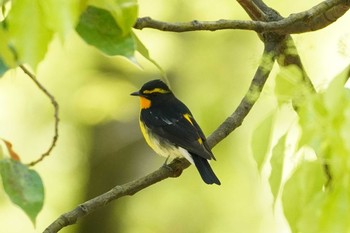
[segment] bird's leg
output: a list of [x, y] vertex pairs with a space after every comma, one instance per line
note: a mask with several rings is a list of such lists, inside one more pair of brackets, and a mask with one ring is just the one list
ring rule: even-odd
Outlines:
[[167, 164], [169, 163], [167, 163], [170, 157], [170, 156], [169, 154], [162, 166], [162, 167], [166, 167], [165, 168], [170, 170], [170, 171], [174, 170]]
[[169, 164], [167, 163], [170, 157], [170, 155], [168, 155], [163, 165], [163, 166], [167, 166]]

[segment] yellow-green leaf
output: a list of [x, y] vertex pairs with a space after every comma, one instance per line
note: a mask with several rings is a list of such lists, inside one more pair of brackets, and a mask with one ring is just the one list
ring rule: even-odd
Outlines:
[[259, 170], [260, 172], [265, 160], [270, 148], [271, 138], [273, 130], [273, 125], [275, 117], [275, 113], [270, 113], [256, 128], [254, 131], [252, 138], [252, 146], [251, 144], [253, 154]]
[[280, 138], [278, 142], [274, 147], [272, 151], [272, 156], [270, 160], [271, 168], [271, 173], [269, 178], [270, 188], [271, 186], [271, 191], [274, 197], [275, 201], [277, 196], [279, 190], [280, 190], [281, 183], [283, 171], [283, 165], [285, 154], [285, 146], [287, 133]]
[[48, 45], [51, 40], [54, 32], [48, 28], [46, 22], [47, 19], [42, 9], [41, 2], [43, 0], [12, 0], [12, 6], [6, 20], [8, 25], [8, 33], [11, 40], [11, 45], [15, 50], [20, 63], [28, 63], [31, 67], [35, 68], [44, 57], [47, 51]]
[[11, 159], [2, 159], [0, 162], [0, 172], [4, 188], [5, 191], [10, 198], [13, 203], [17, 205], [26, 213], [35, 226], [35, 221], [38, 214], [41, 210], [43, 206], [44, 198], [44, 189], [42, 181], [38, 173], [19, 162]]
[[322, 164], [318, 161], [303, 161], [297, 168], [290, 178], [285, 184], [282, 196], [283, 209], [292, 231], [295, 233], [300, 232], [299, 225], [302, 218], [303, 213], [307, 204], [317, 199], [319, 195], [321, 195], [323, 187], [326, 181], [322, 166]]
[[15, 56], [13, 52], [10, 48], [10, 44], [9, 41], [10, 41], [8, 33], [5, 28], [6, 28], [5, 23], [4, 22], [0, 23], [0, 59], [2, 64], [1, 67], [3, 68], [0, 68], [2, 72], [1, 71], [0, 77], [7, 69], [16, 67], [17, 66], [17, 62]]
[[78, 21], [81, 12], [80, 7], [81, 9], [81, 0], [41, 0], [40, 4], [42, 8], [45, 19], [43, 23], [51, 30], [58, 33], [61, 39], [62, 39], [74, 28]]
[[286, 67], [280, 67], [280, 71], [276, 76], [275, 93], [277, 97], [279, 104], [287, 103], [291, 101], [295, 104], [300, 105], [304, 100], [305, 95], [310, 94], [309, 90], [303, 81], [303, 74], [299, 67], [294, 65], [290, 65]]

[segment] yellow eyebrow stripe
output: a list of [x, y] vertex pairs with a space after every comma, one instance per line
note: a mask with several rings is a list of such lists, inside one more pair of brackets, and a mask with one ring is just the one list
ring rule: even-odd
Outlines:
[[145, 90], [144, 89], [143, 94], [162, 93], [161, 94], [169, 93], [169, 91], [167, 90], [165, 90], [161, 88], [155, 88], [151, 90]]

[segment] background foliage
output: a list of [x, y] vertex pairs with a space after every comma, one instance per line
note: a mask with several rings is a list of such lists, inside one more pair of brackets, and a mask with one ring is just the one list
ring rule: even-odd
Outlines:
[[[161, 166], [163, 159], [158, 157], [146, 146], [138, 129], [138, 102], [128, 95], [147, 80], [159, 78], [161, 73], [149, 55], [166, 70], [173, 90], [190, 108], [206, 134], [210, 133], [233, 111], [246, 91], [260, 58], [262, 44], [254, 32], [242, 31], [192, 32], [179, 34], [150, 30], [130, 30], [137, 16], [149, 16], [166, 21], [213, 20], [221, 18], [248, 19], [240, 6], [234, 1], [184, 1], [167, 2], [155, 0], [151, 3], [126, 0], [76, 1], [15, 1], [2, 1], [4, 19], [1, 23], [0, 38], [0, 73], [5, 74], [0, 81], [0, 137], [9, 140], [24, 163], [34, 160], [47, 146], [52, 136], [52, 110], [49, 102], [19, 69], [11, 69], [24, 62], [33, 68], [38, 78], [57, 99], [61, 108], [60, 138], [57, 146], [49, 158], [35, 166], [35, 170], [40, 176], [45, 188], [44, 206], [37, 218], [35, 230], [20, 208], [15, 207], [5, 193], [6, 185], [0, 191], [0, 232], [40, 232], [59, 215], [75, 206], [120, 184], [136, 179]], [[218, 161], [211, 164], [223, 183], [220, 187], [205, 186], [194, 169], [190, 167], [177, 179], [169, 179], [149, 188], [134, 196], [122, 199], [88, 216], [74, 226], [66, 228], [61, 232], [222, 232], [350, 232], [349, 220], [349, 146], [346, 140], [350, 131], [349, 92], [342, 87], [349, 73], [350, 45], [349, 13], [323, 30], [293, 36], [307, 71], [319, 93], [315, 94], [303, 92], [298, 79], [300, 72], [294, 68], [283, 69], [275, 68], [259, 100], [240, 128], [213, 149]], [[312, 7], [317, 1], [271, 1], [265, 2], [285, 16]], [[3, 184], [9, 155], [8, 147], [2, 141], [1, 166]], [[324, 191], [327, 180], [323, 167], [324, 162], [329, 163], [333, 175], [330, 188]], [[291, 104], [291, 100], [302, 99], [303, 104], [296, 114]], [[100, 22], [94, 18], [105, 17]], [[108, 31], [108, 37], [101, 38]], [[124, 55], [126, 58], [110, 55]], [[19, 224], [12, 224], [15, 218]]]

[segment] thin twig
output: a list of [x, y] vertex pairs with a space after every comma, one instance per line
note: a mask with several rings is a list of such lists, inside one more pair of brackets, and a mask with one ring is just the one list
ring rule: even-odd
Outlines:
[[[163, 31], [178, 32], [201, 31], [212, 31], [230, 29], [252, 30], [259, 33], [266, 32], [274, 32], [282, 34], [294, 34], [318, 30], [327, 26], [335, 21], [348, 11], [350, 7], [349, 1], [341, 0], [327, 0], [305, 11], [294, 14], [292, 14], [286, 18], [276, 21], [267, 22], [261, 21], [233, 20], [227, 20], [223, 19], [216, 21], [204, 21], [194, 20], [190, 22], [178, 22], [172, 23], [155, 20], [150, 17], [143, 17], [138, 19], [134, 26], [137, 29], [151, 28]], [[259, 14], [260, 11], [255, 11], [254, 12], [250, 12], [247, 14]]]
[[57, 142], [59, 134], [58, 135], [59, 123], [59, 106], [53, 95], [37, 80], [36, 76], [27, 69], [23, 64], [19, 66], [25, 74], [27, 74], [36, 85], [50, 100], [54, 108], [54, 121], [55, 119], [54, 126], [54, 136], [53, 136], [51, 144], [47, 151], [42, 154], [38, 159], [31, 162], [26, 165], [30, 166], [33, 166], [42, 161], [45, 157], [49, 156], [51, 152], [55, 146]]

